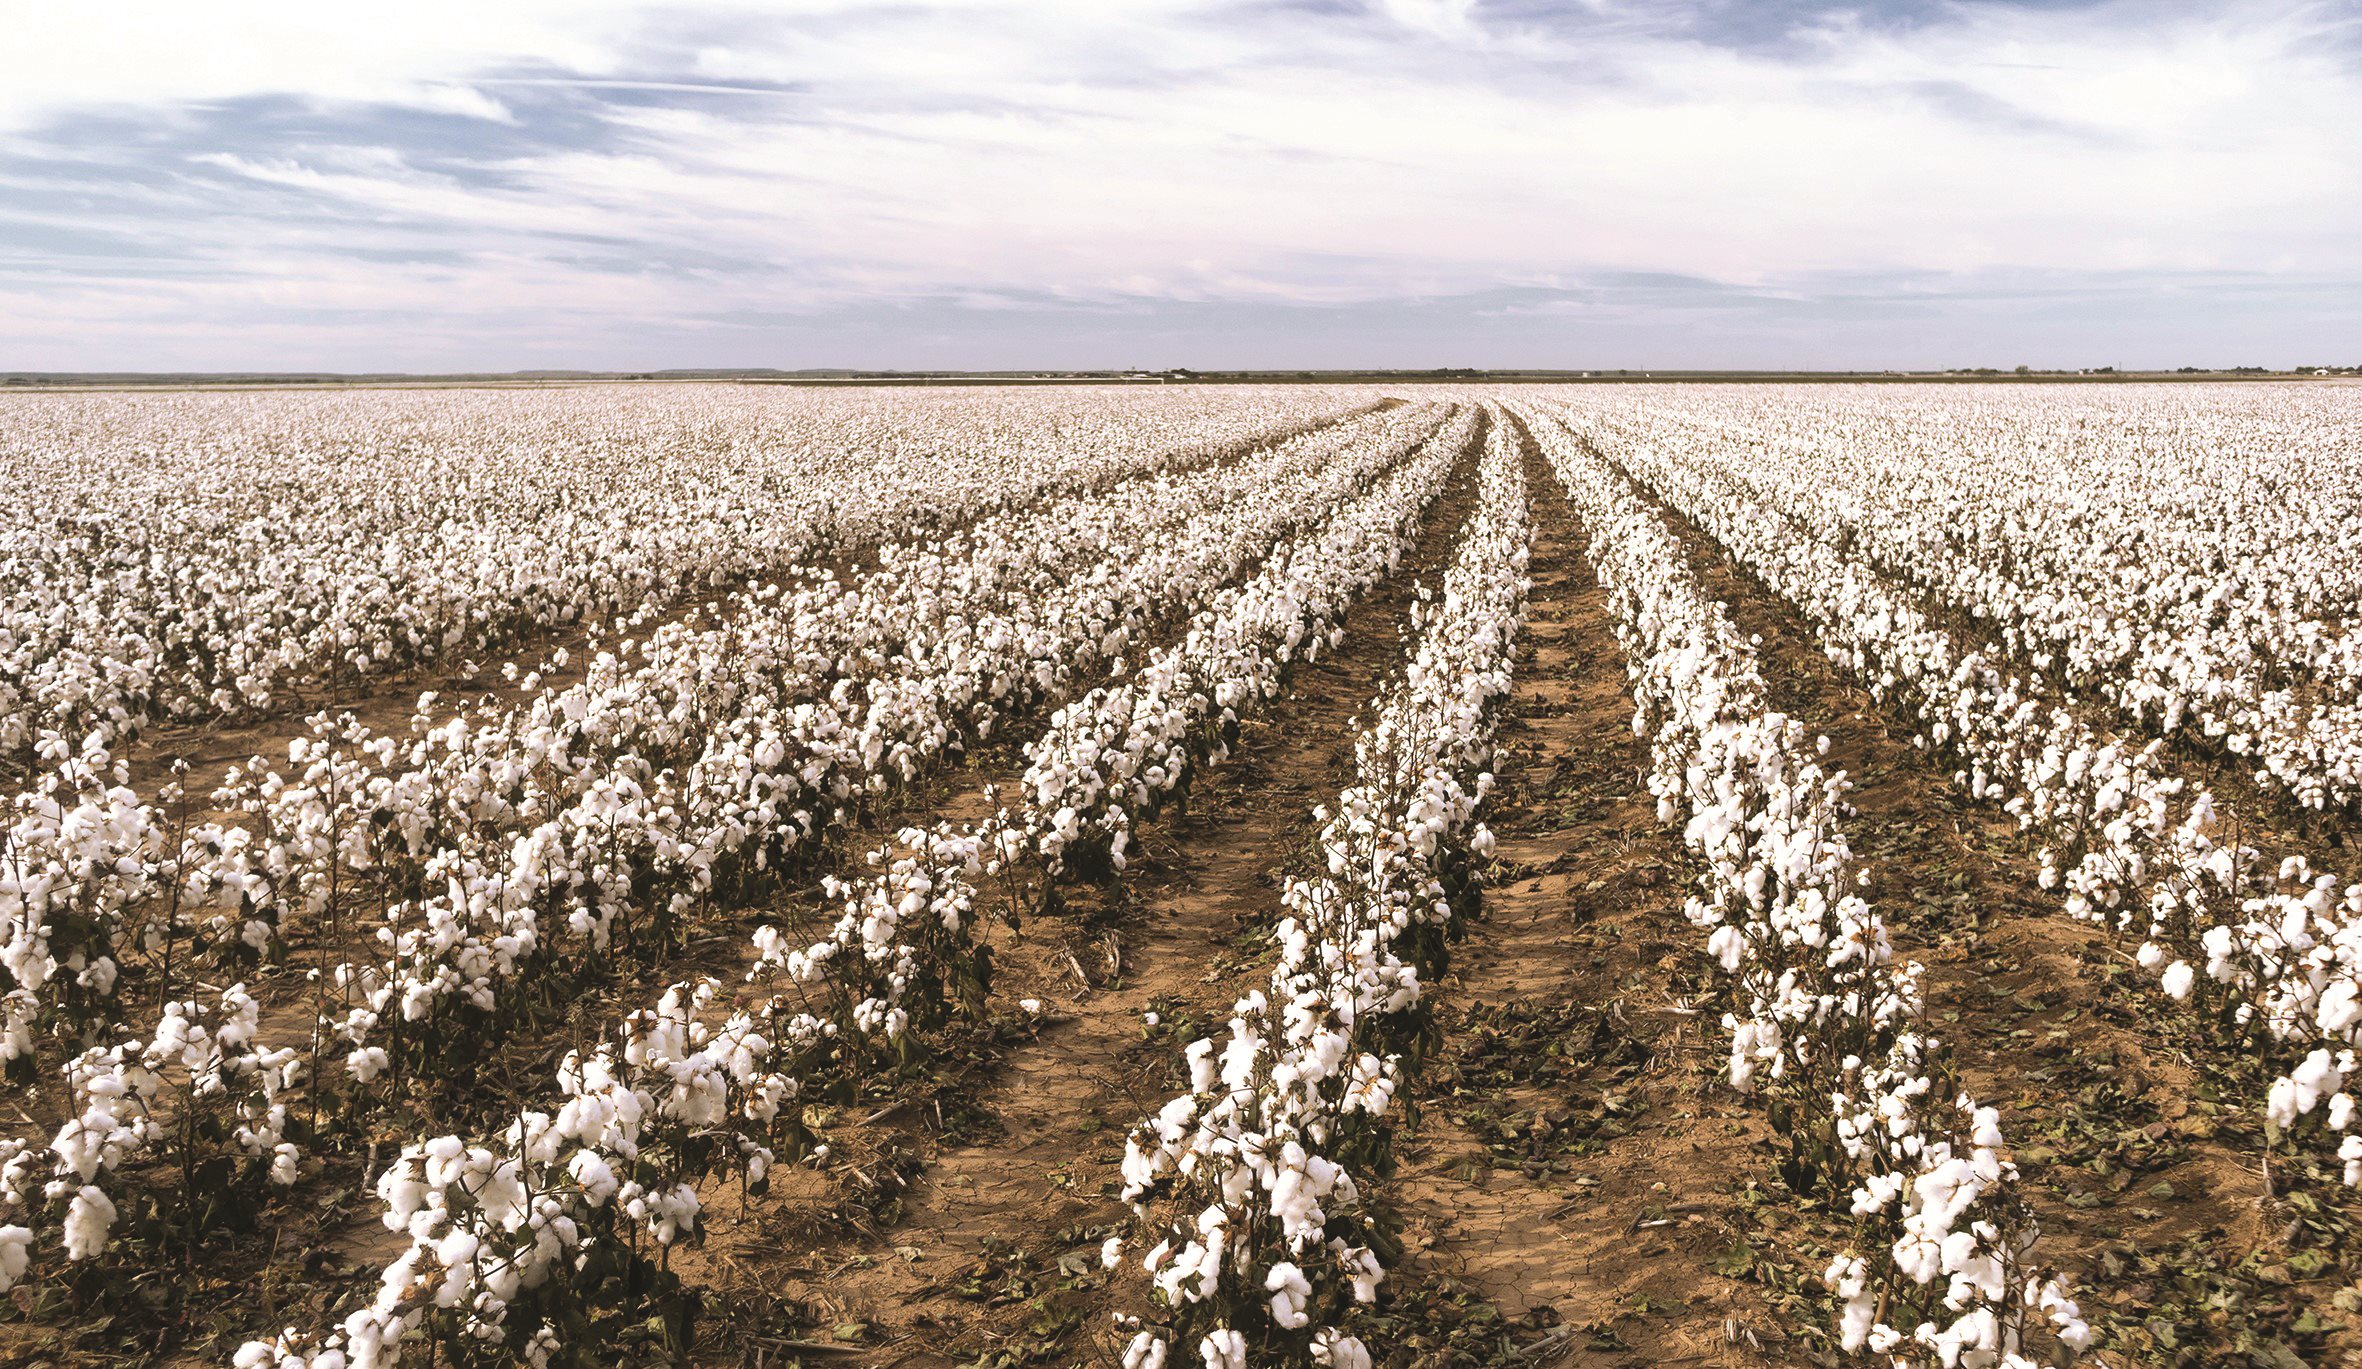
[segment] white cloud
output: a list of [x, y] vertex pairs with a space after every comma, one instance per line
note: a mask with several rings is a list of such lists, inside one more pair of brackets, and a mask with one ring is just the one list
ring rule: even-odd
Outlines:
[[[2356, 146], [2362, 103], [2339, 10], [2303, 5], [2170, 12], [2128, 3], [2061, 12], [1960, 4], [1912, 26], [1837, 18], [1781, 44], [1718, 44], [1604, 3], [1503, 21], [1469, 0], [1381, 0], [1362, 17], [1219, 2], [830, 4], [646, 10], [619, 3], [433, 3], [421, 8], [270, 3], [237, 28], [185, 7], [43, 8], [0, 49], [0, 123], [36, 151], [93, 115], [202, 123], [206, 105], [272, 96], [344, 113], [347, 140], [200, 149], [172, 221], [126, 207], [126, 234], [169, 245], [211, 278], [176, 294], [130, 294], [151, 310], [328, 307], [446, 316], [538, 337], [537, 316], [606, 316], [618, 331], [721, 313], [968, 298], [1345, 306], [1669, 274], [1799, 295], [1815, 281], [1958, 273], [2264, 273], [2362, 281]], [[498, 154], [410, 148], [368, 124], [379, 107], [460, 116], [501, 132]], [[12, 287], [58, 321], [125, 286], [34, 271]], [[386, 262], [428, 251], [469, 261], [438, 276]], [[1519, 316], [1580, 318], [1592, 309], [1513, 304]], [[593, 131], [543, 125], [553, 98]], [[137, 158], [137, 148], [57, 154]]]
[[431, 112], [452, 114], [503, 123], [515, 123], [515, 116], [507, 106], [478, 89], [464, 85], [430, 85], [419, 86], [407, 102], [413, 107]]

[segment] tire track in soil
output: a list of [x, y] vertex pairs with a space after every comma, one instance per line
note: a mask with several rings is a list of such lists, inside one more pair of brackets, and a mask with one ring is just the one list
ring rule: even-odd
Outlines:
[[1732, 1317], [1770, 1346], [1779, 1340], [1752, 1286], [1713, 1273], [1714, 1260], [1739, 1241], [1734, 1186], [1763, 1167], [1754, 1152], [1769, 1133], [1757, 1114], [1715, 1083], [1712, 1018], [1688, 1010], [1706, 965], [1682, 911], [1692, 864], [1677, 836], [1657, 820], [1608, 599], [1583, 556], [1584, 531], [1529, 439], [1527, 476], [1535, 514], [1527, 624], [1486, 819], [1499, 843], [1481, 914], [1435, 995], [1444, 1048], [1416, 1089], [1420, 1119], [1394, 1186], [1408, 1223], [1400, 1293], [1433, 1298], [1462, 1288], [1491, 1303], [1529, 1347], [1556, 1325], [1566, 1348], [1551, 1362], [1586, 1366], [1762, 1362], [1726, 1334]]
[[[2210, 1049], [2153, 1021], [2140, 975], [2100, 929], [2072, 918], [2037, 884], [2033, 846], [2007, 817], [1966, 795], [1883, 707], [1821, 652], [1808, 622], [1685, 516], [1625, 472], [1688, 549], [1693, 569], [1742, 631], [1754, 635], [1771, 704], [1829, 736], [1829, 760], [1851, 780], [1849, 838], [1872, 878], [1864, 895], [1887, 921], [1898, 954], [1922, 962], [1930, 1029], [1950, 1043], [1964, 1086], [1982, 1102], [1999, 1108], [2043, 1236], [2035, 1258], [2065, 1271], [2098, 1332], [2097, 1354], [2134, 1363], [2181, 1363], [2142, 1320], [2185, 1320], [2160, 1257], [2186, 1247], [2225, 1271], [2247, 1261], [2269, 1266], [2287, 1255], [2286, 1217], [2270, 1200], [2258, 1160], [2260, 1136], [2250, 1099], [2222, 1099], [2192, 1051]], [[2305, 1310], [2328, 1311], [2330, 1288], [2302, 1297], [2246, 1280], [2254, 1329], [2276, 1335]], [[2237, 1331], [2218, 1317], [2210, 1331], [2177, 1325], [2172, 1338], [2231, 1353]], [[2354, 1343], [2351, 1326], [2335, 1333], [2340, 1348]]]
[[[1142, 830], [1138, 857], [1118, 884], [1065, 888], [1063, 913], [1030, 919], [1020, 939], [1000, 943], [993, 995], [1004, 1002], [1029, 995], [1045, 1004], [1033, 1039], [1006, 1050], [946, 1133], [909, 1118], [868, 1143], [916, 1151], [918, 1171], [891, 1220], [849, 1231], [840, 1211], [807, 1204], [800, 1222], [751, 1210], [768, 1262], [726, 1271], [742, 1292], [748, 1278], [820, 1330], [860, 1325], [859, 1355], [831, 1354], [829, 1362], [961, 1366], [997, 1349], [1015, 1356], [1056, 1351], [1058, 1363], [1121, 1349], [1107, 1313], [1138, 1301], [1129, 1276], [1099, 1270], [1097, 1243], [1128, 1215], [1116, 1196], [1126, 1133], [1185, 1085], [1180, 1050], [1193, 1037], [1218, 1031], [1236, 997], [1264, 976], [1263, 943], [1285, 876], [1309, 858], [1313, 807], [1328, 800], [1349, 776], [1361, 714], [1403, 655], [1403, 622], [1416, 585], [1440, 576], [1472, 498], [1481, 431], [1447, 481], [1400, 569], [1348, 611], [1344, 645], [1296, 672], [1290, 692], [1244, 726], [1231, 758], [1195, 783], [1186, 812], [1168, 812]], [[1120, 955], [1121, 973], [1109, 973], [1108, 936]], [[1153, 1003], [1164, 1024], [1151, 1031], [1143, 1020]], [[1081, 989], [1070, 956], [1091, 978]]]

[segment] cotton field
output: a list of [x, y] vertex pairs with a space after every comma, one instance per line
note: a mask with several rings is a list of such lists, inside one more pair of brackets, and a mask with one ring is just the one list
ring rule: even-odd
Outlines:
[[352, 1369], [406, 1365], [1767, 1365], [2020, 1366], [2362, 1364], [2362, 400], [2341, 383], [814, 387], [742, 384], [0, 397], [0, 469], [19, 515], [0, 531], [0, 1060], [0, 1362]]

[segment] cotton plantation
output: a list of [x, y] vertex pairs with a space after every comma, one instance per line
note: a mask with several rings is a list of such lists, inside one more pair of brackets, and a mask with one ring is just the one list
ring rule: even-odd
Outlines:
[[1, 988], [1, 1361], [344, 1369], [401, 1364], [1368, 1365], [2284, 1365], [2362, 1356], [2356, 1041], [2362, 1030], [2362, 428], [2341, 389], [2273, 384], [794, 387], [674, 384], [539, 389], [15, 395], [0, 406], [0, 464], [21, 513], [0, 541]]

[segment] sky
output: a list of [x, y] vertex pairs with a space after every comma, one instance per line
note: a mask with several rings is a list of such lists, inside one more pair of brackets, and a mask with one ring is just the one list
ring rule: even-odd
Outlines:
[[0, 47], [0, 370], [411, 371], [752, 366], [901, 368], [1186, 367], [1924, 368], [2362, 363], [2362, 3], [2026, 0], [1287, 0], [907, 0], [646, 4], [591, 0], [244, 1], [232, 7], [129, 3], [10, 6]]

